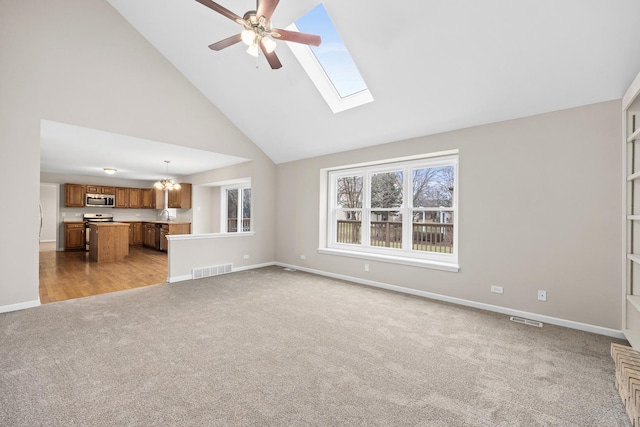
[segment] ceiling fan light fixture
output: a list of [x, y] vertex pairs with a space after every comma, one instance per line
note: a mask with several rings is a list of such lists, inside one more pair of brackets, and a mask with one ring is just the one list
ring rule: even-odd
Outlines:
[[242, 42], [248, 46], [251, 46], [255, 38], [255, 32], [250, 29], [244, 29], [241, 33], [241, 38]]
[[276, 46], [276, 42], [270, 38], [265, 36], [262, 40], [265, 50], [267, 53], [271, 53], [275, 50]]
[[252, 56], [256, 57], [260, 56], [259, 55], [258, 43], [252, 43], [247, 50], [247, 53]]

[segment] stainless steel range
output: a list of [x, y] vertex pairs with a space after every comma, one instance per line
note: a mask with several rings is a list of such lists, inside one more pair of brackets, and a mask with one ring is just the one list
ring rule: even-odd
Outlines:
[[90, 238], [90, 231], [89, 227], [91, 223], [106, 222], [112, 222], [114, 221], [113, 217], [115, 216], [111, 213], [85, 213], [83, 216], [83, 220], [85, 224], [85, 248], [88, 252], [89, 248]]

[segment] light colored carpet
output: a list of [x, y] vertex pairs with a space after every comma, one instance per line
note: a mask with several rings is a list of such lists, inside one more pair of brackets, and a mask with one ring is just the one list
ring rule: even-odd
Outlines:
[[307, 274], [272, 267], [192, 281], [160, 285], [56, 303], [17, 312], [0, 314], [0, 426], [224, 426], [286, 426], [369, 425], [392, 426], [630, 426], [614, 384], [614, 366], [609, 354], [611, 338], [547, 325], [543, 329], [512, 323], [504, 316]]

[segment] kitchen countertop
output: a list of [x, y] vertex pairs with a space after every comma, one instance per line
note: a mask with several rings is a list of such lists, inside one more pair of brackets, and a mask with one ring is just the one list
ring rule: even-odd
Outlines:
[[[120, 220], [114, 220], [113, 224], [114, 223], [124, 223], [126, 224], [136, 222], [150, 223], [159, 224], [191, 224], [191, 221], [173, 221], [159, 220], [137, 219], [132, 219], [130, 220], [124, 219]], [[62, 222], [67, 223], [84, 223], [84, 221], [80, 219], [66, 219]], [[100, 223], [101, 224], [107, 224], [110, 222], [94, 222], [94, 224]]]
[[154, 220], [150, 221], [140, 221], [143, 222], [158, 224], [170, 224], [168, 225], [175, 224], [191, 224], [191, 222], [189, 221], [171, 221]]

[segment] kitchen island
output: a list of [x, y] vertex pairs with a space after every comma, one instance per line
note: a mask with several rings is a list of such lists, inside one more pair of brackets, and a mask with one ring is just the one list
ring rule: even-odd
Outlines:
[[116, 222], [104, 222], [100, 223], [91, 223], [89, 227], [90, 231], [89, 248], [89, 261], [102, 262], [123, 261], [129, 253], [129, 224]]

